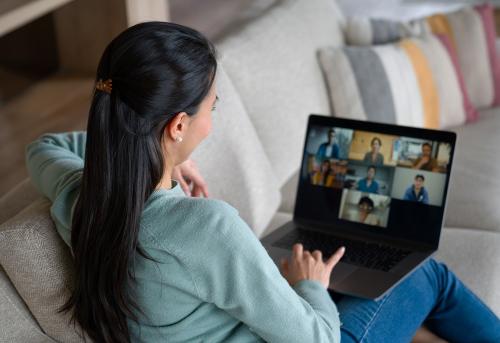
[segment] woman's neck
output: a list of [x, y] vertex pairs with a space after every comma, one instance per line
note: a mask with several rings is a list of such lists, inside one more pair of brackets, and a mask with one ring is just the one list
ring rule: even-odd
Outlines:
[[167, 165], [160, 181], [155, 189], [155, 190], [164, 189], [171, 189], [172, 187], [172, 182], [171, 180], [173, 168]]

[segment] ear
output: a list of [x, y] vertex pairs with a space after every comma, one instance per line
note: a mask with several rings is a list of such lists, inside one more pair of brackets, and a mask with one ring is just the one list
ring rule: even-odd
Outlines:
[[167, 139], [175, 141], [180, 138], [183, 139], [187, 131], [189, 124], [190, 119], [188, 114], [185, 112], [180, 112], [175, 115], [165, 129], [165, 136]]

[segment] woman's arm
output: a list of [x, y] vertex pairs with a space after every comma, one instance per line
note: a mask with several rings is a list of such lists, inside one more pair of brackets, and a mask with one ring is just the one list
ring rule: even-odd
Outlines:
[[54, 202], [58, 195], [69, 185], [74, 183], [80, 176], [84, 163], [86, 136], [86, 132], [70, 132], [58, 134], [45, 134], [27, 146], [26, 151], [26, 165], [31, 179], [36, 188], [45, 196]]
[[193, 260], [185, 262], [192, 267], [193, 280], [201, 298], [205, 301], [213, 303], [244, 323], [256, 334], [268, 342], [314, 342], [318, 343], [325, 342], [334, 343], [340, 341], [340, 323], [337, 309], [324, 286], [318, 281], [305, 280], [298, 283], [292, 288], [282, 276], [276, 266], [251, 230], [232, 207], [227, 205], [222, 210], [228, 213], [210, 241], [200, 240], [195, 243], [198, 252]]

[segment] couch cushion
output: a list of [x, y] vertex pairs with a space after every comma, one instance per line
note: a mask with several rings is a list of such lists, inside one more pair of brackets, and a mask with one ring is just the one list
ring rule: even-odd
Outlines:
[[40, 198], [0, 226], [0, 262], [18, 292], [41, 327], [47, 335], [59, 341], [66, 342], [78, 342], [82, 341], [77, 332], [69, 323], [69, 314], [62, 314], [57, 312], [68, 298], [72, 281], [71, 262], [71, 255], [69, 250], [58, 234], [49, 214], [50, 204], [48, 199]]
[[341, 25], [342, 18], [334, 0], [287, 0], [274, 7], [264, 16], [258, 18], [217, 44], [225, 69], [242, 99], [274, 169], [281, 186], [299, 165], [307, 118], [310, 113], [329, 113], [328, 97], [316, 57], [317, 49], [324, 46], [338, 46], [343, 44]]
[[220, 100], [217, 105], [217, 110], [213, 116], [213, 132], [195, 151], [192, 157], [197, 163], [209, 186], [210, 196], [226, 201], [239, 210], [240, 215], [258, 235], [265, 229], [280, 204], [279, 186], [271, 166], [250, 120], [231, 82], [222, 67], [218, 70], [217, 83], [217, 92]]
[[446, 226], [461, 227], [469, 227], [500, 231], [500, 163], [499, 158], [500, 134], [500, 107], [480, 111], [480, 119], [476, 122], [453, 129], [457, 134], [457, 144], [449, 190], [448, 206], [446, 216]]
[[44, 334], [20, 297], [2, 267], [0, 265], [0, 342], [24, 343], [27, 342], [55, 342]]
[[495, 312], [497, 316], [500, 316], [500, 265], [497, 261], [500, 261], [500, 234], [496, 232], [491, 232], [475, 229], [445, 228], [442, 233], [439, 250], [436, 255], [436, 259], [444, 261], [457, 276], [472, 290]]

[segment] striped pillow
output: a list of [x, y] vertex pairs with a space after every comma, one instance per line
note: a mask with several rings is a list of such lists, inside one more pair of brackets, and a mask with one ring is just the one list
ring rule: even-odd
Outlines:
[[387, 43], [406, 37], [414, 37], [431, 33], [444, 35], [448, 36], [456, 52], [463, 75], [468, 95], [474, 107], [483, 108], [488, 107], [494, 104], [500, 104], [500, 68], [495, 47], [495, 29], [493, 19], [493, 10], [491, 5], [481, 5], [474, 7], [465, 7], [460, 10], [445, 14], [438, 14], [406, 23], [399, 23], [387, 20], [364, 19], [354, 18], [348, 19], [346, 26], [346, 40], [348, 44], [357, 45], [380, 44]]
[[398, 43], [365, 47], [324, 48], [319, 51], [319, 60], [328, 85], [333, 113], [338, 116], [419, 127], [436, 128], [448, 127], [463, 124], [466, 119], [462, 94], [453, 63], [445, 48], [436, 36], [431, 35], [424, 38], [404, 39]]

